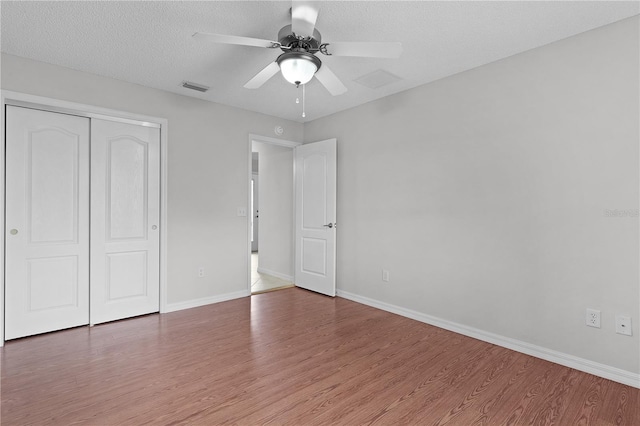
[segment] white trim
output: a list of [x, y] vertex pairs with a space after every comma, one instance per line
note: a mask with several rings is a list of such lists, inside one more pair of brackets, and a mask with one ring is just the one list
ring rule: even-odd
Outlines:
[[291, 141], [287, 140], [280, 139], [254, 134], [249, 134], [249, 139], [250, 143], [254, 141], [259, 142], [267, 143], [269, 144], [293, 148], [297, 146], [302, 145], [302, 142]]
[[[280, 146], [287, 147], [293, 149], [297, 146], [302, 145], [302, 142], [293, 141], [274, 138], [250, 133], [248, 139], [248, 143], [247, 147], [248, 153], [248, 164], [247, 197], [247, 211], [249, 206], [251, 206], [251, 181], [253, 173], [252, 166], [252, 145], [254, 141]], [[251, 255], [252, 251], [251, 242], [251, 217], [247, 214], [247, 263], [247, 274], [246, 279], [248, 292], [251, 293]], [[294, 182], [293, 189], [293, 216], [295, 219], [295, 160], [293, 167], [294, 172], [292, 178]], [[292, 247], [294, 247], [293, 253], [295, 253], [295, 240], [293, 235], [292, 238]], [[292, 253], [292, 263], [294, 262]], [[293, 222], [292, 224], [292, 230], [294, 227]], [[289, 281], [293, 282], [293, 278]]]
[[258, 273], [269, 275], [278, 278], [289, 281], [289, 282], [293, 282], [293, 276], [288, 275], [274, 271], [258, 267], [257, 270]]
[[[259, 199], [259, 173], [252, 173], [250, 180], [250, 198], [249, 205], [254, 208], [247, 211], [251, 210], [249, 220], [250, 224], [253, 222], [254, 225], [252, 229], [250, 225], [250, 233], [249, 238], [251, 242], [251, 252], [257, 252], [259, 245], [259, 229], [260, 223], [258, 219], [257, 224], [257, 228], [256, 226], [256, 222], [253, 217], [255, 206], [257, 205], [256, 198]], [[251, 188], [253, 188], [253, 192], [251, 192]], [[258, 232], [256, 234], [256, 228]], [[255, 244], [255, 250], [253, 249]]]
[[168, 133], [168, 119], [160, 119], [160, 135], [161, 139], [160, 156], [161, 191], [160, 196], [160, 307], [160, 313], [167, 312], [168, 280]]
[[5, 92], [0, 90], [1, 111], [0, 112], [0, 128], [2, 132], [2, 146], [0, 146], [0, 198], [2, 201], [2, 208], [0, 208], [0, 232], [2, 244], [0, 244], [0, 347], [4, 345], [4, 334], [5, 304], [4, 300], [5, 288], [5, 256], [4, 252], [5, 232], [5, 219], [4, 215], [5, 211], [5, 157], [6, 146], [5, 114], [6, 109], [5, 102]]
[[157, 117], [131, 113], [94, 106], [23, 93], [6, 90], [2, 90], [4, 104], [40, 109], [52, 112], [59, 112], [81, 116], [128, 123], [150, 127], [160, 127], [166, 119]]
[[[5, 194], [5, 175], [4, 171], [5, 157], [5, 124], [4, 120], [6, 105], [13, 105], [39, 109], [47, 111], [60, 112], [93, 118], [122, 122], [160, 128], [161, 143], [160, 162], [161, 183], [160, 206], [160, 313], [167, 312], [167, 289], [168, 263], [167, 259], [168, 239], [167, 199], [168, 187], [167, 173], [168, 169], [168, 119], [132, 113], [94, 106], [6, 90], [0, 90], [0, 99], [2, 111], [0, 111], [0, 121], [2, 133], [3, 149], [0, 149], [0, 198], [4, 206]], [[0, 244], [0, 346], [4, 346], [4, 244]], [[4, 207], [0, 212], [0, 233], [4, 242]]]
[[[248, 251], [247, 260], [245, 282], [247, 282], [247, 290], [250, 294], [252, 282], [251, 281], [252, 270], [251, 259], [252, 249], [251, 218], [248, 213], [246, 220], [247, 232], [246, 238], [247, 244], [247, 253]], [[253, 165], [252, 146], [254, 135], [249, 134], [247, 147], [248, 155], [248, 170], [247, 193], [247, 212], [252, 204], [251, 195], [251, 182], [253, 174]], [[253, 215], [253, 211], [249, 214]]]
[[415, 311], [344, 291], [339, 289], [337, 296], [356, 302], [409, 318], [441, 328], [470, 337], [555, 363], [601, 377], [640, 389], [640, 374], [624, 370], [532, 344], [467, 326]]
[[216, 296], [212, 296], [203, 298], [168, 304], [166, 307], [165, 313], [194, 308], [206, 305], [218, 303], [231, 300], [250, 296], [250, 291], [244, 290], [230, 293], [228, 293]]

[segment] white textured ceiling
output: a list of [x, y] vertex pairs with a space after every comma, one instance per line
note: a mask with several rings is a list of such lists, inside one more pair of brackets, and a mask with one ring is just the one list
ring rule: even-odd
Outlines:
[[[280, 50], [213, 44], [194, 40], [191, 36], [196, 31], [245, 36], [273, 40], [281, 27], [290, 23], [289, 1], [202, 1], [196, 2], [154, 1], [47, 1], [1, 1], [1, 48], [3, 52], [33, 59], [297, 121], [308, 121], [494, 61], [638, 14], [640, 10], [639, 2], [593, 1], [566, 2], [562, 1], [504, 2], [356, 1], [322, 2], [316, 28], [322, 33], [323, 41], [401, 41], [405, 50], [399, 59], [374, 59], [320, 56], [349, 89], [345, 94], [333, 98], [314, 78], [307, 86], [307, 117], [302, 119], [300, 105], [295, 104], [296, 88], [277, 75], [258, 90], [244, 89], [243, 84], [278, 56]], [[401, 78], [380, 88], [370, 88], [354, 81], [380, 69]], [[184, 79], [212, 87], [208, 93], [202, 94], [180, 87]]]

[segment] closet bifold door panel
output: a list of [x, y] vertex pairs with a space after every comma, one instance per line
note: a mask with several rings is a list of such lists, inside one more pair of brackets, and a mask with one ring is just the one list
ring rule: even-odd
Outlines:
[[5, 257], [5, 338], [10, 339], [82, 325], [89, 324], [89, 118], [12, 106], [6, 106], [6, 128]]
[[95, 324], [159, 311], [159, 278], [160, 162], [160, 128], [95, 119], [91, 121], [91, 241], [90, 250], [91, 314], [90, 323]]

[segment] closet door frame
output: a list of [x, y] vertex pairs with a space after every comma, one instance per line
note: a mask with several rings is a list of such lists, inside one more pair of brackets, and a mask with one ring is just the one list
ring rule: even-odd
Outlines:
[[0, 90], [0, 98], [2, 109], [0, 116], [0, 125], [3, 144], [0, 150], [0, 196], [2, 200], [2, 207], [0, 211], [0, 233], [2, 240], [0, 248], [0, 346], [4, 346], [5, 338], [4, 334], [5, 306], [4, 294], [5, 290], [5, 260], [4, 245], [5, 237], [5, 149], [6, 143], [5, 136], [5, 116], [6, 106], [10, 105], [31, 108], [46, 111], [69, 114], [79, 116], [159, 128], [160, 132], [160, 289], [160, 313], [167, 312], [167, 187], [168, 120], [164, 118], [136, 114], [94, 106], [65, 101], [6, 90]]

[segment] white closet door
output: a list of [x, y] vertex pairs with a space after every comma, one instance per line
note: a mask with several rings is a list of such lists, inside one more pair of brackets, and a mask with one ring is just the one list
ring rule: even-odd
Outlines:
[[5, 326], [5, 338], [10, 339], [87, 324], [89, 317], [89, 119], [63, 114], [6, 106], [6, 250], [5, 289], [6, 293]]
[[159, 260], [160, 132], [157, 128], [93, 119], [91, 129], [91, 324], [95, 324], [159, 311]]

